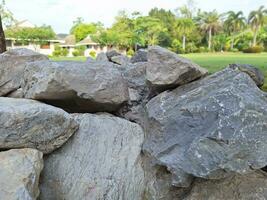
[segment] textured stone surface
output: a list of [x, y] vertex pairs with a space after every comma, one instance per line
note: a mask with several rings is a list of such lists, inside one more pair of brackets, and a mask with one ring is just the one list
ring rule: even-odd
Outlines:
[[147, 50], [143, 49], [139, 49], [134, 55], [131, 59], [131, 63], [146, 62], [148, 61], [147, 54]]
[[117, 56], [118, 56], [122, 55], [115, 50], [111, 50], [107, 52], [106, 51], [106, 55], [109, 61], [111, 61], [112, 57]]
[[169, 88], [173, 88], [180, 85], [183, 85], [199, 78], [207, 74], [207, 71], [191, 61], [172, 52], [166, 49], [162, 48], [158, 46], [152, 46], [148, 48], [148, 60], [151, 64], [146, 68], [146, 74], [147, 80], [150, 84], [152, 88], [155, 88], [160, 91], [163, 91]]
[[96, 58], [96, 61], [108, 62], [109, 61], [105, 53], [103, 52], [102, 52], [98, 54]]
[[15, 49], [6, 52], [0, 55], [0, 96], [5, 96], [19, 88], [20, 88], [21, 80], [26, 63], [27, 62], [29, 62], [39, 60], [45, 60], [49, 59], [47, 57], [43, 55], [27, 49]]
[[263, 200], [267, 199], [267, 173], [262, 171], [256, 171], [251, 173], [244, 176], [238, 175], [224, 179], [220, 180], [197, 180], [193, 185], [193, 187], [190, 193], [184, 200]]
[[23, 90], [26, 98], [35, 99], [60, 107], [70, 112], [89, 112], [106, 111], [110, 112], [115, 111], [125, 102], [129, 99], [127, 83], [122, 77], [120, 72], [110, 63], [106, 62], [85, 63], [79, 62], [63, 62], [41, 61], [39, 62], [33, 62], [27, 65], [24, 74], [24, 82], [22, 85]]
[[218, 179], [229, 176], [234, 173], [240, 173], [244, 174], [256, 169], [264, 167], [267, 163], [267, 157], [266, 153], [267, 147], [267, 99], [266, 94], [259, 90], [253, 81], [247, 74], [229, 68], [206, 78], [178, 88], [172, 91], [163, 93], [154, 98], [147, 104], [148, 120], [148, 133], [144, 146], [144, 150], [157, 160], [157, 163], [167, 168], [173, 175], [173, 183], [177, 186], [189, 186], [193, 176], [211, 179]]
[[172, 175], [165, 167], [161, 166], [154, 165], [153, 159], [143, 156], [143, 164], [145, 172], [145, 181], [146, 179], [144, 196], [143, 200], [180, 200], [184, 198], [190, 190], [190, 188], [181, 188], [175, 187], [171, 184], [172, 176]]
[[53, 107], [36, 101], [23, 99], [17, 99], [2, 97], [0, 97], [0, 149], [23, 148], [35, 148], [45, 153], [50, 153], [55, 149], [59, 147], [66, 142], [71, 135], [77, 130], [78, 124], [73, 120], [69, 114], [58, 108]]
[[114, 63], [120, 65], [125, 65], [130, 62], [130, 59], [126, 56], [122, 55], [119, 55], [111, 57], [111, 59], [110, 60]]
[[258, 87], [260, 87], [264, 85], [264, 74], [257, 68], [251, 65], [245, 64], [230, 64], [229, 67], [233, 69], [239, 70], [248, 74], [254, 81]]
[[141, 146], [143, 141], [144, 133], [139, 125], [129, 122], [123, 119], [106, 114], [95, 115], [89, 114], [75, 114], [75, 118], [80, 124], [79, 130], [62, 148], [50, 155], [45, 160], [45, 167], [41, 182], [41, 200], [53, 200], [57, 199], [74, 200], [82, 200], [86, 199], [95, 200], [141, 200], [144, 188], [144, 173], [141, 165], [140, 158]]
[[36, 150], [32, 149], [15, 149], [3, 152], [0, 152], [0, 162], [1, 160], [0, 169], [0, 200], [36, 200], [39, 195], [39, 189], [38, 187], [40, 174], [43, 168], [43, 164], [42, 153]]

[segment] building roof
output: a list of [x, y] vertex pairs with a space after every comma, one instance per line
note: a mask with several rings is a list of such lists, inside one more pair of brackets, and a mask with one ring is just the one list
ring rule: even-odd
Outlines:
[[30, 28], [34, 28], [36, 26], [27, 20], [23, 20], [18, 22], [12, 27]]
[[89, 35], [86, 37], [86, 38], [81, 41], [77, 43], [77, 46], [88, 45], [96, 45], [99, 43], [94, 42]]
[[69, 36], [65, 37], [64, 41], [66, 41], [60, 46], [64, 46], [62, 47], [67, 46], [65, 47], [70, 46], [75, 46], [76, 44], [76, 40], [74, 35], [67, 35]]

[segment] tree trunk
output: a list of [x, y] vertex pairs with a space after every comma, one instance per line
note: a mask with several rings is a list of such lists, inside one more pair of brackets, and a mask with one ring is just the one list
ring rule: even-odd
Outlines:
[[211, 47], [212, 43], [211, 45], [212, 41], [212, 30], [210, 27], [209, 32], [208, 45], [208, 49], [211, 50]]
[[234, 35], [231, 40], [231, 49], [235, 48], [234, 47]]
[[0, 16], [0, 53], [2, 53], [6, 51], [6, 45], [5, 36], [2, 24], [1, 14]]
[[258, 33], [257, 27], [254, 32], [253, 41], [253, 46], [254, 48], [257, 44], [257, 31]]
[[186, 37], [187, 36], [183, 35], [183, 50], [187, 49], [186, 48]]

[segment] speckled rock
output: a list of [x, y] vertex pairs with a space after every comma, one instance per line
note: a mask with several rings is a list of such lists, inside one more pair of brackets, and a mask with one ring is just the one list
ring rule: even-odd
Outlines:
[[39, 60], [48, 60], [48, 58], [47, 57], [43, 55], [27, 49], [14, 49], [0, 54], [0, 96], [5, 96], [20, 88], [21, 80], [26, 63], [29, 62]]
[[43, 154], [37, 150], [31, 149], [15, 149], [7, 151], [0, 152], [0, 158], [1, 162], [0, 169], [0, 200], [36, 200], [39, 195], [39, 189], [38, 187], [40, 174], [43, 168]]
[[154, 98], [147, 104], [148, 122], [147, 127], [148, 131], [143, 150], [156, 160], [157, 165], [165, 166], [172, 175], [172, 183], [177, 186], [188, 187], [194, 177], [200, 177], [208, 179], [219, 179], [227, 177], [233, 174], [245, 174], [257, 169], [259, 169], [267, 165], [267, 157], [266, 153], [267, 147], [267, 98], [265, 93], [259, 90], [251, 78], [245, 73], [228, 68], [222, 71], [203, 79], [178, 88], [172, 91], [162, 93]]
[[45, 153], [49, 153], [64, 144], [78, 128], [78, 125], [70, 115], [62, 110], [36, 101], [24, 99], [17, 99], [2, 97], [0, 97], [0, 150], [3, 150], [15, 148], [35, 148]]
[[93, 62], [89, 63], [77, 62], [62, 62], [40, 61], [38, 62], [33, 62], [27, 65], [24, 72], [24, 77], [22, 86], [25, 98], [40, 100], [58, 107], [60, 107], [69, 112], [100, 112], [104, 111], [111, 112], [118, 110], [123, 103], [128, 101], [129, 97], [127, 83], [122, 77], [121, 73], [111, 63], [105, 62]]
[[142, 200], [144, 188], [144, 172], [141, 166], [141, 161], [140, 156], [141, 150], [141, 146], [143, 142], [144, 134], [140, 126], [123, 119], [107, 114], [101, 114], [97, 115], [89, 114], [74, 114], [76, 119], [80, 124], [79, 130], [62, 148], [45, 158], [45, 167], [41, 182], [41, 200], [53, 200], [57, 199], [72, 200], [82, 200], [86, 199], [95, 200], [125, 200], [127, 199]]

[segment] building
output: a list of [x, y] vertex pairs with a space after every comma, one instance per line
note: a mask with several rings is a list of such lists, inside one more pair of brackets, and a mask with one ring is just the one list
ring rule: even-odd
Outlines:
[[[40, 45], [40, 41], [36, 40], [22, 40], [18, 38], [6, 38], [7, 49], [26, 48], [37, 52], [46, 55], [52, 55], [54, 51], [56, 46], [60, 46], [60, 47], [68, 49], [68, 56], [72, 58], [74, 52], [76, 48], [78, 48], [82, 46], [85, 50], [84, 52], [84, 56], [88, 57], [92, 51], [98, 54], [101, 52], [108, 52], [106, 51], [113, 49], [106, 47], [102, 47], [97, 43], [92, 40], [90, 36], [88, 36], [80, 42], [76, 42], [75, 37], [74, 35], [60, 34], [58, 34], [56, 39], [43, 41], [42, 41]], [[32, 28], [37, 27], [26, 19], [15, 24], [13, 27], [20, 28]], [[125, 49], [124, 51], [120, 51], [123, 53], [126, 53]]]

